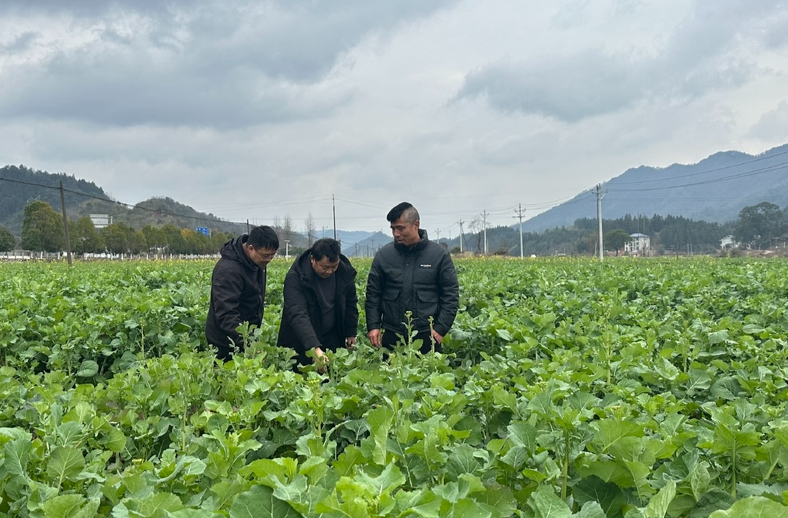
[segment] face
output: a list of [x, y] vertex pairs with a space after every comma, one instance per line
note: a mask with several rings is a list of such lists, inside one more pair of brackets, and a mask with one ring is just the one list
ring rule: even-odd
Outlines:
[[392, 222], [390, 226], [395, 242], [406, 246], [410, 246], [421, 240], [418, 233], [419, 227], [419, 220], [411, 224], [407, 222], [401, 217], [397, 221]]
[[246, 244], [245, 249], [248, 256], [253, 262], [261, 268], [263, 268], [276, 256], [277, 250], [267, 249], [255, 249], [251, 244]]
[[310, 257], [312, 267], [316, 274], [320, 277], [325, 279], [329, 277], [338, 269], [340, 262], [339, 258], [332, 263], [326, 255], [320, 261], [316, 261], [314, 257]]

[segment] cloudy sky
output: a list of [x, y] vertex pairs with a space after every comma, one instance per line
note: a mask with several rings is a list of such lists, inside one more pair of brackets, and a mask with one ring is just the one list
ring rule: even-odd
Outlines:
[[[265, 0], [261, 1], [53, 0], [4, 0], [0, 5], [0, 163], [71, 174], [96, 183], [121, 202], [135, 203], [153, 196], [166, 196], [229, 220], [268, 223], [289, 216], [298, 228], [311, 212], [318, 228], [332, 226], [332, 194], [340, 229], [387, 231], [386, 211], [401, 200], [411, 201], [421, 210], [423, 227], [444, 237], [458, 234], [458, 220], [469, 222], [485, 210], [491, 225], [511, 225], [519, 203], [529, 217], [636, 166], [697, 162], [716, 151], [737, 150], [755, 154], [788, 142], [788, 0], [555, 0], [548, 2], [513, 0]], [[595, 214], [594, 198], [589, 198], [589, 217]]]

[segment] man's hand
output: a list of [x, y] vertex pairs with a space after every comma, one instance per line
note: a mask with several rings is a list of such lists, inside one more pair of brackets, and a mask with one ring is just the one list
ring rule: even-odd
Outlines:
[[435, 339], [436, 343], [441, 344], [443, 339], [443, 336], [438, 333], [433, 329], [431, 332], [432, 332], [432, 337]]
[[319, 372], [324, 372], [328, 364], [328, 358], [325, 354], [321, 347], [314, 347], [315, 357], [315, 363]]
[[367, 335], [372, 345], [379, 348], [381, 345], [381, 334], [380, 329], [374, 329], [369, 331]]
[[357, 342], [357, 338], [354, 336], [350, 336], [352, 337], [347, 337], [345, 341], [345, 344], [348, 349], [353, 349], [355, 346]]

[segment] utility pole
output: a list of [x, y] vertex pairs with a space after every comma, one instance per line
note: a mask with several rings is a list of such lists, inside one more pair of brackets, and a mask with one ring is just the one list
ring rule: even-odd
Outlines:
[[59, 186], [61, 200], [63, 219], [64, 227], [65, 243], [67, 255], [67, 261], [69, 266], [72, 266], [72, 258], [70, 242], [69, 234], [68, 221], [66, 212], [66, 208], [64, 194], [64, 189], [62, 181], [60, 181]]
[[333, 220], [334, 233], [333, 236], [334, 240], [337, 240], [337, 234], [336, 217], [335, 197], [332, 193], [332, 200]]
[[436, 230], [436, 235], [437, 237], [436, 242], [440, 243], [440, 230], [438, 227]]
[[463, 226], [464, 222], [460, 219], [458, 222], [460, 229], [460, 237], [459, 241], [460, 245], [460, 253], [463, 253]]
[[604, 257], [603, 240], [602, 208], [602, 204], [601, 201], [605, 193], [602, 192], [601, 188], [601, 184], [597, 184], [595, 189], [595, 193], [597, 200], [597, 213], [598, 223], [599, 245], [599, 257], [601, 263]]
[[289, 250], [290, 240], [284, 240], [285, 242], [285, 249], [286, 256], [285, 254], [286, 259], [289, 259]]
[[522, 209], [521, 204], [518, 203], [518, 208], [514, 211], [519, 219], [519, 223], [520, 245], [520, 258], [522, 259], [524, 258], [523, 241], [523, 235], [522, 218], [526, 211], [525, 209]]
[[487, 230], [487, 225], [486, 220], [487, 214], [485, 209], [482, 214], [481, 213], [483, 220], [483, 234], [484, 250], [484, 254], [487, 255], [488, 253]]

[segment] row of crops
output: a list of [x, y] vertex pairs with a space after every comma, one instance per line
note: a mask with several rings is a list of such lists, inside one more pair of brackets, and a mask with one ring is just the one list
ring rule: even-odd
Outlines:
[[[386, 359], [363, 339], [357, 349], [334, 354], [329, 373], [293, 373], [288, 352], [274, 347], [286, 262], [277, 260], [270, 267], [264, 328], [249, 331], [247, 352], [222, 365], [205, 348], [203, 332], [212, 263], [165, 263], [0, 265], [0, 516], [83, 518], [94, 517], [408, 517], [661, 518], [788, 517], [787, 317], [788, 263], [726, 260], [533, 261], [464, 259], [457, 261], [461, 287], [461, 309], [442, 356], [419, 356], [417, 344], [405, 344]], [[361, 300], [369, 262], [357, 262]]]

